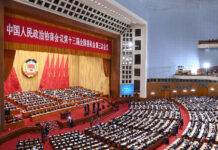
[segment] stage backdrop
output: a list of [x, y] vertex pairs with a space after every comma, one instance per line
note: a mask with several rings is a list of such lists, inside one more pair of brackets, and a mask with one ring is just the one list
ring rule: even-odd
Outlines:
[[[105, 94], [109, 94], [109, 77], [106, 77], [104, 71], [103, 58], [93, 57], [88, 56], [66, 55], [53, 53], [43, 52], [37, 52], [29, 51], [17, 50], [16, 52], [14, 61], [13, 66], [16, 72], [19, 81], [21, 86], [22, 91], [34, 91], [38, 89], [39, 87], [42, 75], [48, 55], [49, 55], [49, 63], [50, 65], [53, 57], [54, 55], [54, 68], [59, 55], [59, 67], [61, 64], [61, 62], [64, 55], [64, 66], [65, 64], [68, 56], [69, 60], [69, 65], [68, 63], [69, 71], [69, 86], [81, 86], [90, 89], [102, 92]], [[27, 59], [34, 59], [37, 61], [39, 69], [38, 68], [38, 73], [35, 77], [31, 78], [27, 78], [27, 77], [23, 75], [22, 68], [22, 67], [24, 63]]]

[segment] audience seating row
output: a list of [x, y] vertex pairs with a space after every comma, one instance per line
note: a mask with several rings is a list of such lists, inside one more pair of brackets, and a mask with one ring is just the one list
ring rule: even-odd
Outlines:
[[39, 118], [43, 115], [47, 116], [51, 116], [56, 114], [62, 112], [62, 110], [71, 109], [75, 109], [75, 108], [84, 104], [90, 104], [94, 102], [98, 102], [102, 100], [99, 96], [100, 92], [93, 91], [79, 87], [72, 87], [74, 88], [58, 89], [39, 90], [35, 92], [23, 92], [13, 93], [6, 96], [6, 99], [14, 104], [18, 105], [19, 106], [23, 108], [22, 114], [24, 118], [30, 117], [35, 119]]
[[74, 132], [69, 132], [56, 135], [52, 136], [49, 137], [51, 145], [52, 145], [55, 150], [60, 150], [58, 149], [65, 150], [88, 150], [92, 149], [99, 150], [105, 150], [110, 148], [109, 145], [105, 144], [104, 143], [97, 140], [92, 137], [89, 136], [82, 133], [78, 131], [72, 131]]
[[11, 100], [16, 104], [24, 109], [28, 109], [34, 107], [34, 108], [37, 107], [41, 107], [47, 104], [49, 104], [53, 102], [54, 101], [50, 99], [42, 96], [30, 91], [26, 92], [22, 92], [12, 93], [6, 96], [6, 98]]
[[35, 149], [39, 150], [43, 150], [43, 147], [39, 138], [35, 139], [30, 139], [22, 141], [18, 141], [18, 143], [16, 147], [16, 150], [35, 150]]
[[216, 150], [218, 149], [218, 145], [216, 144], [203, 142], [202, 140], [200, 141], [194, 141], [184, 138], [179, 138], [177, 139], [169, 146], [164, 150]]
[[130, 102], [131, 106], [130, 105], [130, 110], [125, 113], [121, 116], [114, 119], [107, 123], [102, 123], [96, 126], [91, 127], [85, 129], [85, 133], [86, 133], [96, 138], [98, 138], [110, 145], [111, 145], [119, 149], [154, 149], [160, 145], [156, 143], [161, 144], [161, 140], [163, 143], [167, 137], [172, 135], [176, 131], [178, 131], [178, 127], [180, 122], [181, 116], [180, 111], [176, 104], [171, 103], [167, 100], [163, 99], [163, 100], [160, 99], [158, 100], [142, 102]]
[[179, 98], [175, 98], [175, 101], [179, 103], [184, 106], [187, 110], [189, 114], [189, 117], [190, 121], [188, 125], [182, 135], [182, 138], [177, 140], [166, 149], [187, 149], [194, 150], [201, 149], [205, 150], [210, 149], [217, 149], [218, 139], [218, 132], [217, 111], [217, 103], [215, 99], [208, 97], [181, 97]]
[[218, 101], [213, 98], [203, 96], [201, 97], [184, 97], [176, 98], [175, 100], [184, 106], [189, 111], [217, 111], [218, 109]]
[[4, 108], [5, 110], [9, 109], [10, 111], [10, 115], [15, 115], [20, 113], [20, 109], [12, 103], [8, 101], [5, 100], [4, 103]]

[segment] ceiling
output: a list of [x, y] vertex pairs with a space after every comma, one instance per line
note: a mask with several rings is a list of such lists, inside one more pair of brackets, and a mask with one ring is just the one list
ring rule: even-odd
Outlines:
[[105, 30], [116, 34], [121, 34], [127, 29], [131, 26], [137, 24], [146, 24], [146, 21], [136, 15], [132, 12], [127, 9], [114, 0], [14, 0], [14, 1], [40, 9], [59, 15], [74, 20]]

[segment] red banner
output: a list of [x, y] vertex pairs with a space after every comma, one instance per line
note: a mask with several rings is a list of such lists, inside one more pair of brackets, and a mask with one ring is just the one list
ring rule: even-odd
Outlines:
[[66, 30], [48, 25], [43, 24], [25, 20], [23, 19], [13, 17], [5, 16], [4, 21], [4, 40], [7, 42], [13, 42], [27, 44], [31, 44], [54, 47], [71, 49], [78, 50], [82, 50], [92, 52], [108, 54], [111, 54], [111, 41], [98, 38], [81, 33], [74, 32], [72, 31]]

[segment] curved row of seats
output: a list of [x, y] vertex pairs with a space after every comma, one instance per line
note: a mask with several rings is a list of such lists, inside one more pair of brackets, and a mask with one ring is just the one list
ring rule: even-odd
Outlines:
[[216, 111], [189, 111], [189, 113], [190, 117], [189, 115], [190, 120], [195, 121], [199, 121], [204, 122], [208, 121], [209, 122], [218, 122], [218, 116]]
[[90, 136], [84, 134], [78, 131], [72, 131], [74, 132], [70, 132], [59, 134], [54, 136], [50, 136], [49, 139], [51, 144], [55, 150], [88, 150], [92, 149], [99, 150], [107, 150], [109, 149], [109, 145], [105, 144], [104, 143], [99, 141], [95, 139]]
[[217, 144], [202, 142], [204, 141], [194, 141], [184, 138], [179, 138], [177, 139], [169, 146], [164, 150], [216, 150], [218, 149], [218, 145]]
[[184, 106], [189, 111], [214, 111], [218, 110], [218, 101], [216, 99], [208, 97], [203, 96], [201, 97], [185, 97], [175, 98], [176, 101]]
[[125, 113], [121, 116], [114, 119], [107, 123], [102, 123], [96, 126], [89, 128], [85, 129], [85, 133], [86, 133], [107, 143], [108, 144], [120, 149], [153, 149], [163, 142], [167, 137], [171, 135], [176, 131], [178, 131], [178, 127], [180, 122], [181, 114], [179, 107], [175, 104], [171, 103], [167, 100], [163, 99], [158, 100], [142, 102], [131, 102], [130, 110]]
[[35, 150], [35, 149], [39, 150], [43, 150], [43, 147], [39, 138], [35, 139], [30, 139], [22, 141], [18, 141], [18, 144], [16, 146], [16, 150]]
[[217, 115], [218, 108], [218, 104], [216, 100], [212, 98], [208, 97], [182, 97], [180, 98], [175, 98], [175, 102], [176, 101], [182, 105], [188, 110], [190, 122], [189, 121], [188, 125], [182, 135], [182, 139], [177, 139], [174, 143], [167, 148], [168, 149], [187, 149], [196, 150], [200, 149], [204, 150], [211, 149], [218, 149], [218, 145], [217, 147], [218, 141], [218, 113]]

